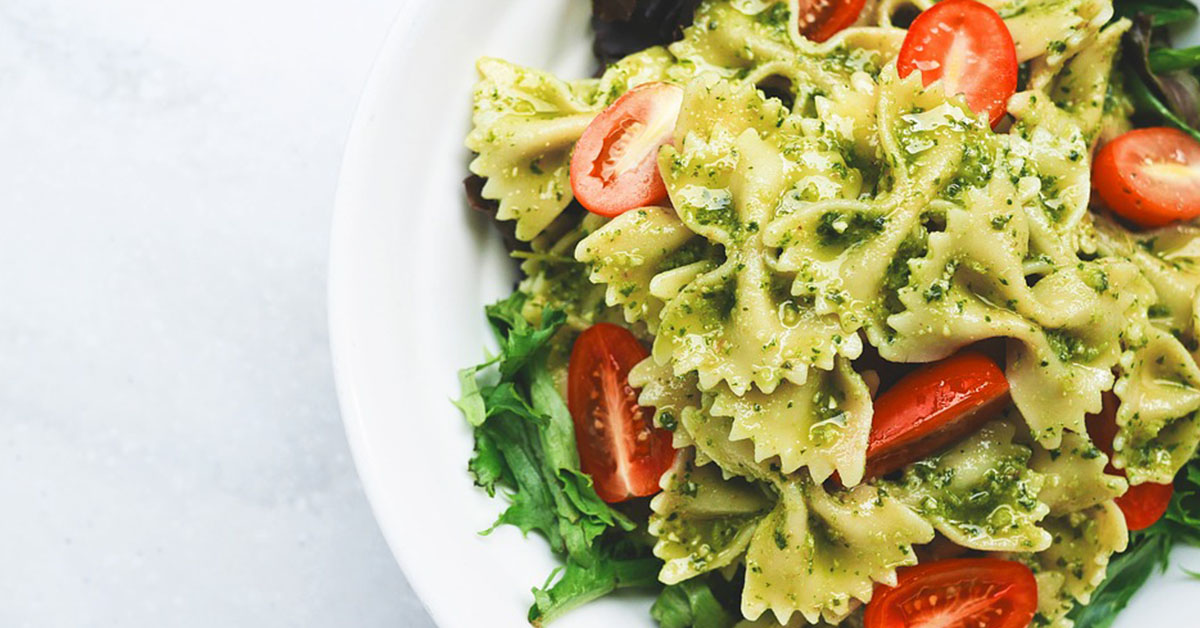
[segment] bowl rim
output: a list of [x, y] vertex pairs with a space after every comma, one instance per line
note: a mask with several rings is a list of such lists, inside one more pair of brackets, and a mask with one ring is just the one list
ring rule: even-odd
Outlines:
[[335, 389], [342, 421], [356, 471], [376, 524], [422, 608], [437, 624], [441, 623], [434, 610], [426, 601], [429, 597], [420, 581], [408, 578], [410, 560], [403, 544], [394, 541], [407, 535], [394, 532], [407, 527], [403, 518], [394, 516], [385, 508], [379, 474], [373, 472], [364, 415], [357, 400], [358, 392], [349, 357], [349, 339], [350, 308], [341, 293], [352, 270], [354, 235], [360, 227], [356, 203], [352, 202], [356, 160], [365, 152], [373, 127], [371, 112], [393, 67], [399, 64], [405, 52], [416, 47], [416, 38], [407, 36], [418, 22], [423, 3], [413, 0], [400, 0], [390, 26], [372, 62], [356, 105], [343, 148], [333, 205], [328, 252], [326, 288], [326, 313]]

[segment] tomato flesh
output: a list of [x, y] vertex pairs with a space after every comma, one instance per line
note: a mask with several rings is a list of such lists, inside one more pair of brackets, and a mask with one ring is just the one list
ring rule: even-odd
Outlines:
[[622, 96], [592, 121], [576, 144], [570, 165], [570, 180], [575, 198], [590, 212], [613, 218], [628, 210], [659, 203], [667, 198], [667, 191], [658, 169], [657, 157], [659, 147], [671, 141], [683, 97], [683, 88], [668, 83], [656, 82], [639, 85]]
[[1175, 489], [1172, 484], [1147, 483], [1131, 486], [1127, 492], [1114, 500], [1124, 515], [1127, 528], [1131, 531], [1144, 530], [1160, 520], [1168, 508]]
[[672, 464], [675, 456], [670, 432], [652, 426], [652, 412], [637, 403], [638, 392], [628, 384], [628, 371], [649, 354], [631, 332], [616, 325], [600, 323], [585, 330], [575, 342], [570, 359], [568, 375], [568, 406], [573, 419], [582, 470], [592, 478], [598, 495], [606, 502], [614, 503], [659, 492], [659, 479]]
[[939, 79], [947, 96], [964, 94], [971, 111], [987, 114], [994, 127], [1005, 114], [1008, 101], [1017, 89], [1018, 64], [1015, 46], [1010, 31], [995, 10], [975, 0], [944, 0], [921, 13], [911, 24], [898, 56], [897, 65], [899, 77], [906, 77], [915, 70], [921, 70], [923, 85], [928, 86]]
[[1009, 385], [1002, 371], [992, 360], [977, 352], [964, 352], [908, 374], [876, 399], [868, 445], [866, 476], [873, 477], [888, 473], [929, 455], [961, 439], [995, 416], [1008, 401]]
[[1093, 166], [1093, 183], [1102, 201], [1114, 212], [1142, 227], [1159, 227], [1178, 220], [1189, 220], [1200, 215], [1200, 142], [1180, 130], [1162, 127], [1132, 130], [1103, 146], [1097, 154]]
[[1032, 571], [1022, 563], [992, 558], [967, 558], [946, 560], [900, 569], [896, 588], [878, 585], [864, 615], [865, 628], [1025, 628], [1034, 617], [1037, 607], [1037, 585]]
[[[1175, 490], [1172, 484], [1143, 483], [1129, 486], [1127, 492], [1114, 500], [1124, 514], [1127, 528], [1131, 531], [1143, 530], [1156, 523], [1165, 513]], [[1111, 391], [1104, 394], [1104, 404], [1100, 413], [1089, 417], [1087, 424], [1088, 433], [1094, 445], [1106, 454], [1110, 460], [1105, 469], [1106, 474], [1125, 476], [1124, 472], [1114, 467], [1111, 461], [1113, 454], [1113, 444], [1118, 428], [1116, 420], [1117, 409], [1120, 401]]]
[[798, 20], [799, 32], [808, 39], [817, 42], [823, 42], [856, 21], [865, 4], [865, 0], [799, 0], [796, 19]]

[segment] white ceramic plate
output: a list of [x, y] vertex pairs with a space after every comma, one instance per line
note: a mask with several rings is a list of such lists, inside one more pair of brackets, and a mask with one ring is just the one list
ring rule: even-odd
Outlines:
[[[586, 24], [590, 3], [583, 0], [433, 0], [406, 2], [373, 71], [353, 127], [344, 162], [333, 231], [330, 276], [330, 323], [338, 388], [347, 431], [361, 477], [384, 534], [418, 595], [441, 628], [523, 625], [532, 586], [541, 584], [555, 566], [546, 544], [537, 537], [523, 538], [509, 525], [481, 538], [503, 505], [474, 488], [464, 468], [471, 451], [470, 432], [449, 400], [457, 395], [456, 369], [480, 360], [487, 340], [481, 306], [509, 293], [515, 278], [497, 237], [465, 208], [461, 185], [469, 155], [462, 143], [468, 129], [474, 59], [484, 55], [498, 56], [572, 76], [587, 76], [592, 68]], [[1178, 626], [1181, 608], [1200, 610], [1200, 588], [1175, 569], [1135, 601], [1118, 626], [1130, 627], [1158, 620], [1164, 626]], [[574, 612], [555, 624], [559, 628], [652, 626], [645, 597], [628, 596], [605, 599]], [[1182, 561], [1200, 569], [1200, 553]]]

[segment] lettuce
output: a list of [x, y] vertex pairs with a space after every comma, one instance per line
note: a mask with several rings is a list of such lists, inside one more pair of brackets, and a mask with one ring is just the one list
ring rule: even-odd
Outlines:
[[538, 626], [572, 608], [623, 587], [654, 585], [661, 561], [649, 555], [648, 547], [627, 541], [635, 522], [600, 500], [590, 479], [580, 468], [571, 416], [545, 365], [551, 341], [566, 319], [561, 311], [547, 309], [538, 325], [532, 325], [520, 314], [526, 298], [519, 292], [486, 308], [486, 315], [500, 348], [498, 356], [459, 372], [462, 396], [454, 402], [474, 431], [474, 451], [467, 467], [476, 484], [494, 497], [500, 491], [509, 504], [485, 534], [501, 525], [514, 525], [524, 533], [535, 532], [546, 538], [554, 552], [565, 559], [566, 567], [541, 589], [535, 589], [530, 621]]
[[1186, 48], [1153, 48], [1149, 54], [1149, 59], [1151, 70], [1156, 73], [1166, 73], [1184, 70], [1190, 70], [1200, 66], [1200, 45]]
[[1187, 0], [1115, 0], [1114, 7], [1116, 14], [1121, 17], [1135, 18], [1139, 15], [1144, 15], [1152, 19], [1152, 23], [1155, 27], [1181, 23], [1194, 19], [1197, 15], [1197, 8]]
[[[659, 586], [656, 576], [662, 565], [661, 561], [650, 556], [631, 558], [619, 558], [606, 553], [589, 567], [583, 566], [570, 559], [561, 571], [562, 575], [552, 586], [548, 581], [545, 589], [534, 589], [535, 601], [529, 612], [529, 622], [535, 626], [541, 626], [572, 609], [622, 588]], [[551, 580], [557, 575], [552, 573]]]
[[707, 580], [703, 577], [698, 577], [665, 587], [651, 609], [651, 615], [658, 623], [661, 628], [730, 628], [736, 624], [738, 616], [724, 608], [711, 589]]
[[1200, 140], [1200, 81], [1190, 72], [1183, 70], [1159, 73], [1153, 66], [1152, 54], [1159, 48], [1152, 48], [1153, 42], [1160, 39], [1150, 15], [1141, 12], [1133, 19], [1133, 25], [1125, 35], [1125, 67], [1130, 70], [1127, 77], [1127, 86], [1140, 113], [1160, 118], [1167, 121]]

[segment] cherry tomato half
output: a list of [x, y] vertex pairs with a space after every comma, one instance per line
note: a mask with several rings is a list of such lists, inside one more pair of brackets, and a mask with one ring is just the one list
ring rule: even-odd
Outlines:
[[865, 0], [798, 0], [798, 16], [799, 32], [808, 39], [817, 42], [823, 42], [856, 21], [865, 4]]
[[1031, 570], [1021, 563], [993, 558], [967, 558], [946, 560], [899, 569], [897, 587], [878, 585], [864, 615], [865, 628], [1026, 628], [1036, 613], [1038, 596], [1036, 580]]
[[637, 86], [622, 96], [590, 123], [575, 146], [570, 165], [570, 179], [575, 198], [590, 212], [609, 217], [614, 217], [628, 210], [659, 203], [667, 198], [667, 191], [658, 169], [658, 148], [670, 142], [683, 99], [683, 88], [668, 83], [654, 82]]
[[994, 9], [974, 0], [943, 0], [921, 13], [911, 24], [898, 56], [897, 65], [899, 76], [903, 78], [915, 70], [921, 71], [924, 86], [940, 80], [947, 96], [964, 94], [972, 111], [986, 114], [994, 127], [1005, 114], [1008, 100], [1017, 90], [1018, 64], [1014, 42], [1008, 28]]
[[1133, 130], [1122, 135], [1102, 147], [1097, 154], [1093, 166], [1093, 183], [1101, 199], [1112, 211], [1143, 227], [1158, 227], [1177, 220], [1189, 220], [1200, 215], [1200, 142], [1180, 130], [1162, 127]]
[[659, 492], [659, 479], [672, 464], [675, 456], [670, 432], [652, 426], [652, 412], [637, 403], [638, 392], [628, 384], [628, 371], [649, 354], [630, 331], [616, 325], [600, 323], [585, 330], [575, 342], [570, 359], [568, 377], [568, 406], [573, 419], [582, 470], [592, 478], [598, 495], [606, 502], [614, 503]]
[[1008, 400], [1009, 385], [1000, 368], [988, 358], [977, 352], [964, 352], [910, 373], [876, 399], [867, 453], [866, 477], [872, 477], [888, 473], [929, 455], [959, 440], [995, 416]]
[[[1127, 529], [1131, 531], [1141, 530], [1149, 527], [1159, 520], [1166, 511], [1174, 492], [1174, 486], [1170, 484], [1143, 483], [1138, 485], [1131, 485], [1126, 493], [1114, 500], [1125, 515]], [[1113, 444], [1118, 428], [1116, 420], [1117, 411], [1120, 401], [1111, 391], [1104, 394], [1104, 406], [1099, 414], [1089, 416], [1087, 428], [1094, 445], [1106, 454], [1111, 459], [1104, 472], [1109, 474], [1125, 476], [1124, 472], [1112, 466]]]

